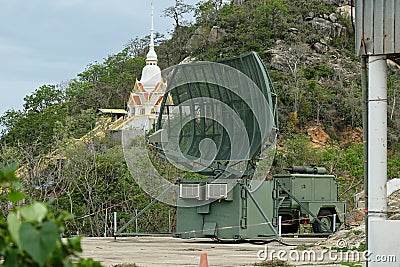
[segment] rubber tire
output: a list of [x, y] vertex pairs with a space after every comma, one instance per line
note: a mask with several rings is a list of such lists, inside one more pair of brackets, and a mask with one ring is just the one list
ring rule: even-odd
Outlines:
[[[329, 210], [325, 209], [321, 209], [318, 214], [318, 218], [320, 219], [322, 223], [328, 224], [328, 226], [330, 230], [333, 230], [333, 213]], [[330, 231], [328, 231], [320, 225], [320, 223], [315, 220], [313, 223], [313, 229], [314, 233], [327, 233]]]

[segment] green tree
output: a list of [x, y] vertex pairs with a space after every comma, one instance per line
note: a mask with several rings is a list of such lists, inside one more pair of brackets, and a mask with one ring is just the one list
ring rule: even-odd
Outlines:
[[284, 139], [285, 140], [280, 140], [280, 144], [282, 147], [282, 149], [278, 150], [275, 158], [276, 164], [276, 168], [275, 172], [282, 172], [285, 167], [293, 166], [297, 165], [304, 166], [308, 166], [311, 164], [322, 165], [321, 159], [322, 157], [322, 152], [320, 148], [316, 147], [312, 147], [309, 136], [302, 134], [292, 134]]
[[[6, 127], [5, 128], [0, 142], [13, 146], [28, 147], [33, 144], [37, 143], [43, 146], [41, 149], [44, 152], [48, 151], [52, 146], [53, 138], [53, 130], [57, 122], [62, 121], [67, 116], [68, 112], [67, 107], [62, 103], [54, 104], [39, 112], [37, 109], [32, 106], [32, 109], [21, 111], [7, 111], [0, 119], [1, 124]], [[36, 155], [41, 153], [40, 151], [36, 151]]]
[[65, 99], [65, 95], [63, 91], [59, 89], [56, 85], [43, 85], [36, 90], [33, 94], [29, 95], [24, 98], [24, 110], [28, 112], [31, 111], [37, 112], [39, 113], [44, 111], [51, 106], [56, 104], [60, 104]]
[[202, 1], [196, 4], [196, 7], [194, 8], [194, 12], [197, 24], [200, 24], [209, 26], [213, 26], [216, 21], [217, 21], [219, 13], [218, 11], [219, 11], [223, 4], [223, 0], [205, 0], [207, 1]]
[[[320, 83], [314, 79], [310, 79], [312, 80], [307, 81], [307, 85], [308, 99], [312, 105], [315, 112], [315, 118], [314, 118], [317, 125], [321, 124], [321, 113], [323, 113], [327, 110], [328, 106], [332, 103], [329, 102], [333, 99], [334, 94], [331, 89], [322, 87]], [[323, 120], [324, 118], [325, 123], [329, 123], [328, 118], [328, 116], [324, 116]]]
[[175, 30], [184, 25], [186, 23], [185, 22], [181, 20], [183, 19], [183, 15], [192, 12], [193, 8], [194, 7], [190, 5], [183, 2], [185, 1], [182, 0], [175, 0], [175, 2], [174, 6], [167, 7], [163, 12], [165, 17], [169, 17], [173, 19], [175, 24]]
[[89, 65], [86, 70], [78, 75], [79, 80], [74, 80], [67, 91], [71, 101], [79, 105], [80, 109], [85, 109], [90, 108], [94, 109], [103, 108], [124, 108], [126, 104], [130, 92], [133, 88], [136, 80], [140, 77], [141, 71], [145, 64], [145, 60], [140, 57], [136, 57], [132, 58], [130, 48], [126, 47], [124, 50], [114, 55], [109, 56], [103, 63], [97, 63]]

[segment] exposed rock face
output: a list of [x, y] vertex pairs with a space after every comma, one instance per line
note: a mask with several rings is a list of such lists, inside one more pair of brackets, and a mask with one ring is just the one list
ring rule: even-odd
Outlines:
[[277, 54], [275, 54], [272, 58], [270, 63], [272, 68], [278, 70], [285, 71], [287, 68], [287, 61], [284, 57], [284, 56]]
[[178, 64], [185, 64], [193, 62], [197, 59], [196, 58], [191, 56], [189, 56], [185, 58]]
[[331, 29], [332, 27], [332, 22], [329, 21], [324, 18], [320, 17], [314, 17], [310, 22], [312, 25], [314, 29], [326, 31]]
[[363, 209], [354, 209], [346, 214], [345, 219], [345, 226], [348, 227], [354, 227], [359, 226], [364, 224], [365, 216], [365, 210]]
[[400, 190], [397, 190], [390, 195], [388, 199], [388, 219], [391, 220], [400, 220]]
[[362, 128], [348, 128], [344, 130], [342, 134], [340, 134], [341, 142], [342, 145], [349, 143], [363, 142], [363, 132]]
[[329, 20], [333, 22], [334, 23], [336, 23], [338, 19], [336, 14], [334, 13], [333, 13], [329, 15]]
[[225, 36], [226, 36], [226, 31], [217, 26], [213, 26], [211, 30], [209, 31], [206, 29], [200, 26], [200, 27], [196, 29], [194, 33], [191, 37], [187, 43], [185, 47], [187, 51], [193, 51], [208, 43], [213, 44], [217, 43], [217, 42]]
[[185, 47], [187, 51], [191, 51], [195, 50], [205, 44], [206, 36], [208, 35], [208, 31], [202, 27], [200, 25], [200, 27], [196, 29], [194, 33], [191, 37], [187, 43]]
[[226, 31], [217, 26], [213, 26], [211, 30], [208, 38], [208, 42], [212, 44], [219, 42], [217, 41], [219, 40], [226, 36]]
[[286, 45], [282, 40], [277, 40], [276, 45], [274, 49], [269, 50], [273, 55], [270, 63], [272, 68], [283, 71], [294, 73], [298, 68], [302, 66], [302, 64], [306, 65], [311, 63], [313, 59], [319, 60], [313, 55], [312, 50], [308, 44], [302, 43], [298, 43], [294, 45]]
[[307, 129], [307, 133], [311, 138], [311, 140], [313, 144], [313, 146], [324, 146], [329, 139], [329, 135], [323, 130], [322, 126], [318, 125], [319, 126], [314, 126], [310, 127]]
[[331, 19], [336, 21], [337, 19], [334, 15], [330, 14], [332, 15], [327, 17], [329, 18], [317, 17], [316, 17], [309, 21], [314, 29], [321, 31], [325, 36], [336, 37], [341, 36], [344, 31], [344, 27], [340, 24], [335, 22], [332, 22]]
[[327, 248], [329, 249], [333, 247], [336, 247], [343, 246], [339, 244], [339, 242], [344, 240], [347, 248], [351, 249], [355, 249], [360, 247], [363, 243], [364, 245], [366, 241], [365, 229], [365, 225], [364, 224], [359, 226], [352, 229], [346, 230], [341, 230], [337, 232], [330, 236], [325, 240], [316, 244], [316, 249], [321, 248]]
[[[337, 22], [339, 16], [351, 17], [351, 7], [348, 0], [320, 0], [327, 3], [338, 6], [336, 12], [337, 13], [325, 14], [320, 14], [318, 15], [313, 12], [309, 12], [303, 20], [307, 22], [315, 29], [322, 33], [325, 37], [310, 46], [317, 54], [324, 54], [330, 51], [330, 47], [327, 43], [333, 38], [342, 36], [346, 32], [346, 28]], [[215, 44], [227, 35], [226, 30], [214, 25], [210, 30], [205, 29], [202, 27], [198, 27], [187, 43], [186, 48], [187, 51], [193, 51], [207, 44]], [[282, 55], [286, 51], [280, 51], [276, 54], [272, 50], [273, 54], [271, 62], [272, 67], [277, 70], [286, 71], [288, 66], [286, 55]], [[287, 29], [290, 36], [294, 37], [300, 33], [301, 29], [293, 27]], [[251, 0], [234, 0], [234, 3], [239, 5]], [[280, 46], [278, 42], [275, 45]], [[278, 50], [275, 47], [273, 50]]]
[[322, 0], [323, 2], [328, 3], [334, 5], [340, 6], [346, 4], [348, 4], [349, 1], [347, 0]]
[[314, 50], [318, 53], [322, 54], [327, 52], [329, 49], [329, 48], [326, 44], [326, 43], [320, 41], [316, 43], [313, 46]]
[[[342, 16], [343, 16], [348, 19], [351, 19], [352, 7], [349, 5], [344, 5], [339, 7], [338, 7], [336, 12]], [[353, 15], [354, 13], [354, 7], [353, 9]]]
[[[299, 43], [293, 44], [289, 46], [285, 44], [283, 40], [277, 40], [275, 47], [269, 50], [272, 54], [271, 61], [270, 63], [272, 68], [281, 71], [289, 71], [293, 72], [293, 66], [299, 67], [303, 67], [313, 63], [314, 62], [320, 60], [322, 54], [325, 54], [334, 50], [329, 44], [334, 38], [342, 36], [346, 33], [346, 28], [339, 23], [339, 16], [350, 14], [351, 8], [350, 6], [339, 6], [336, 13], [318, 15], [312, 12], [308, 13], [304, 20], [312, 26], [316, 30], [323, 34], [323, 38], [311, 45]], [[294, 37], [300, 33], [303, 30], [299, 28], [288, 28], [288, 33]], [[333, 61], [329, 63], [336, 69], [343, 71], [343, 69], [340, 65], [340, 60], [335, 62]], [[347, 4], [349, 1], [337, 0], [327, 1], [332, 4], [338, 5]], [[303, 51], [297, 51], [299, 46], [302, 46]]]

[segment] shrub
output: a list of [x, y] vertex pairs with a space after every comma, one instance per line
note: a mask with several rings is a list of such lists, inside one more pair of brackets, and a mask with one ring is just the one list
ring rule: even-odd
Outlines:
[[72, 219], [72, 215], [65, 212], [57, 214], [52, 211], [49, 203], [36, 202], [19, 206], [15, 205], [25, 199], [25, 194], [21, 192], [22, 186], [18, 179], [15, 175], [16, 165], [6, 167], [0, 166], [0, 181], [1, 193], [0, 197], [3, 203], [8, 203], [12, 207], [7, 216], [0, 216], [0, 256], [5, 266], [13, 266], [17, 267], [26, 266], [101, 266], [101, 264], [91, 259], [84, 259], [79, 257], [77, 253], [82, 252], [80, 238], [68, 239], [64, 242], [61, 237], [64, 230], [65, 221]]

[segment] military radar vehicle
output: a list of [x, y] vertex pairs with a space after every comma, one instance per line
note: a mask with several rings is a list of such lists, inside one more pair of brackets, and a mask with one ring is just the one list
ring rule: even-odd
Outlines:
[[155, 133], [148, 138], [150, 145], [156, 150], [158, 155], [168, 160], [179, 168], [199, 174], [201, 178], [191, 179], [178, 179], [175, 183], [178, 189], [176, 193], [176, 236], [183, 238], [192, 238], [207, 237], [224, 240], [265, 239], [279, 238], [283, 234], [298, 233], [300, 225], [312, 225], [313, 233], [324, 234], [332, 233], [344, 220], [345, 203], [337, 200], [338, 191], [334, 176], [326, 174], [326, 170], [314, 166], [308, 167], [296, 166], [288, 168], [286, 174], [278, 174], [270, 178], [266, 178], [274, 156], [278, 126], [276, 95], [266, 68], [258, 54], [252, 52], [238, 57], [224, 59], [216, 63], [206, 62], [196, 62], [179, 65], [168, 74], [167, 89], [162, 102]]

